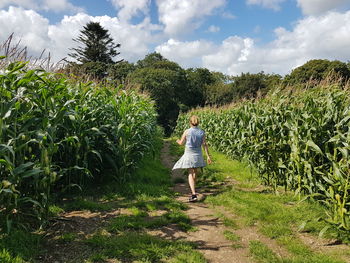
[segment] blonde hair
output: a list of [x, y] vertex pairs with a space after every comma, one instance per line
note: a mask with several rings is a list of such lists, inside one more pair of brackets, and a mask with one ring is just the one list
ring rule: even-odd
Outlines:
[[190, 118], [190, 124], [194, 126], [198, 126], [199, 122], [199, 120], [198, 116], [194, 115], [193, 114]]

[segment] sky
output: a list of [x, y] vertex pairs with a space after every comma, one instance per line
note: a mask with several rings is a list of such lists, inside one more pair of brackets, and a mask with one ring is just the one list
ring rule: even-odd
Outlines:
[[346, 62], [350, 61], [350, 0], [0, 0], [0, 42], [1, 44], [14, 32], [14, 43], [20, 41], [20, 45], [27, 46], [30, 56], [39, 56], [43, 50], [50, 54], [54, 62], [67, 57], [70, 50], [78, 45], [72, 40], [78, 36], [84, 25], [91, 21], [98, 22], [108, 31], [116, 43], [120, 43], [119, 55], [115, 60], [124, 59], [132, 63], [142, 59], [148, 54], [156, 51], [168, 59], [176, 62], [184, 68], [195, 67], [203, 67], [233, 76], [248, 72], [253, 73], [264, 72], [284, 75], [290, 73], [292, 69], [299, 66], [312, 59], [326, 59]]

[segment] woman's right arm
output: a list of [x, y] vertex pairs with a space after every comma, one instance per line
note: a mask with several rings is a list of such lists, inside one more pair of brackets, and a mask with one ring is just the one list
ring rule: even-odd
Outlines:
[[187, 130], [185, 130], [181, 138], [182, 139], [178, 139], [176, 142], [180, 145], [183, 145], [184, 144], [186, 140]]

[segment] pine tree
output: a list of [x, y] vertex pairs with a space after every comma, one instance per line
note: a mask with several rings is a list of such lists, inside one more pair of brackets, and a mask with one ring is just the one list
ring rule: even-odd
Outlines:
[[114, 62], [112, 58], [120, 54], [121, 53], [115, 50], [120, 47], [120, 44], [115, 44], [110, 36], [107, 30], [102, 27], [98, 22], [88, 22], [83, 28], [80, 32], [78, 38], [72, 40], [82, 45], [75, 48], [69, 49], [75, 52], [69, 54], [69, 56], [84, 64], [90, 62], [100, 62], [109, 64], [112, 63], [117, 63], [121, 61]]

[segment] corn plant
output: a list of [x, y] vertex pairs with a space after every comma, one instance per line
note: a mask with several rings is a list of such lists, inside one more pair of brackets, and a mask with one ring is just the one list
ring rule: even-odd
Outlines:
[[188, 125], [188, 119], [190, 114], [197, 114], [201, 119], [202, 126], [207, 133], [208, 140], [211, 146], [233, 158], [246, 160], [256, 168], [263, 182], [276, 188], [281, 185], [286, 189], [294, 190], [297, 195], [305, 194], [324, 203], [329, 209], [327, 218], [328, 222], [342, 229], [350, 230], [349, 204], [349, 184], [350, 162], [349, 158], [350, 142], [350, 105], [349, 92], [335, 85], [328, 85], [297, 93], [292, 96], [279, 92], [257, 102], [247, 101], [227, 109], [214, 109], [208, 108], [180, 115], [175, 132], [179, 135]]
[[42, 70], [29, 70], [24, 62], [16, 62], [11, 64], [0, 73], [0, 212], [5, 219], [8, 231], [13, 223], [24, 222], [23, 217], [30, 223], [38, 222], [42, 225], [48, 217], [48, 208], [52, 198], [52, 192], [63, 193], [69, 188], [74, 187], [82, 188], [88, 181], [99, 183], [105, 174], [112, 174], [116, 180], [122, 181], [129, 177], [144, 155], [151, 150], [156, 133], [156, 115], [153, 103], [150, 99], [132, 92], [124, 92], [121, 87], [114, 89], [97, 85], [93, 83], [81, 83], [72, 81], [63, 76], [48, 73]]

